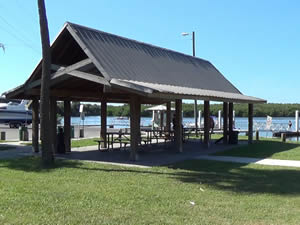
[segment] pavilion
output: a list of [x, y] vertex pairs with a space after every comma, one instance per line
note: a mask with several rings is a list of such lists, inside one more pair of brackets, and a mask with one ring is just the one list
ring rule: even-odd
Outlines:
[[[219, 72], [209, 61], [167, 49], [159, 47], [67, 22], [51, 45], [52, 69], [50, 88], [50, 112], [52, 128], [48, 132], [53, 138], [53, 150], [56, 142], [56, 132], [57, 126], [56, 121], [57, 101], [64, 101], [64, 135], [66, 150], [71, 152], [70, 141], [70, 101], [101, 102], [101, 130], [100, 135], [106, 142], [106, 115], [107, 103], [130, 103], [130, 128], [131, 132], [130, 145], [130, 158], [135, 161], [139, 142], [140, 128], [140, 118], [141, 104], [167, 104], [167, 126], [170, 130], [170, 115], [171, 101], [175, 101], [176, 119], [175, 140], [177, 151], [183, 151], [182, 138], [182, 99], [191, 99], [204, 100], [204, 143], [209, 144], [209, 101], [216, 101], [223, 102], [224, 134], [224, 143], [227, 143], [228, 136], [233, 130], [233, 103], [248, 103], [249, 132], [248, 141], [252, 144], [253, 134], [253, 104], [267, 102], [262, 99], [244, 95]], [[33, 115], [32, 138], [34, 151], [39, 151], [38, 138], [39, 131], [38, 118], [42, 65], [41, 61], [24, 84], [5, 93], [6, 97], [12, 99], [33, 99]]]

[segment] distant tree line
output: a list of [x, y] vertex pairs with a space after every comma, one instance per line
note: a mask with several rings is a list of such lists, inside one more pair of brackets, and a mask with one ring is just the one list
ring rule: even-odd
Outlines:
[[[283, 104], [270, 103], [266, 104], [254, 104], [254, 117], [264, 117], [268, 115], [274, 117], [294, 117], [296, 110], [300, 110], [300, 104]], [[130, 114], [130, 109], [128, 103], [123, 105], [107, 105], [107, 116], [124, 116], [128, 117]], [[101, 106], [98, 104], [84, 104], [84, 111], [86, 116], [96, 116], [100, 115], [100, 110]], [[248, 104], [234, 104], [235, 116], [238, 117], [248, 117]], [[189, 104], [183, 103], [182, 107], [183, 109], [183, 117], [194, 117], [194, 104]], [[210, 109], [211, 115], [218, 116], [218, 111], [223, 109], [223, 104], [211, 104]], [[72, 116], [79, 116], [79, 112], [80, 102], [72, 102], [71, 109]], [[152, 117], [152, 111], [145, 111], [145, 109], [151, 107], [151, 105], [142, 105], [141, 110], [141, 116], [146, 117]], [[58, 114], [63, 116], [63, 103], [58, 103]], [[198, 104], [198, 110], [201, 110], [203, 113], [204, 108], [203, 104]], [[172, 107], [176, 107], [173, 104]]]

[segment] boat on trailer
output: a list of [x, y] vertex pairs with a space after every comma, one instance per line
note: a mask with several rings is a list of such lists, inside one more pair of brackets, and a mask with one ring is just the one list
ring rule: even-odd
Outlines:
[[13, 101], [6, 103], [0, 103], [0, 123], [4, 124], [8, 124], [10, 128], [17, 128], [20, 126], [28, 125], [32, 123], [32, 111], [28, 109], [28, 105], [29, 101], [27, 100], [22, 100], [21, 102], [17, 102]]

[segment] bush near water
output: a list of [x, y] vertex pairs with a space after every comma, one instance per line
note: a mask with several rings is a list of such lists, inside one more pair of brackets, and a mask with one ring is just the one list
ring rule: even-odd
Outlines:
[[[266, 104], [254, 104], [254, 117], [264, 117], [268, 115], [274, 117], [295, 117], [295, 110], [300, 110], [300, 104], [283, 104], [270, 103]], [[130, 109], [128, 103], [123, 105], [107, 105], [107, 116], [124, 116], [128, 117], [130, 114]], [[98, 104], [84, 104], [84, 111], [87, 116], [99, 116], [101, 106]], [[235, 116], [238, 117], [248, 117], [248, 104], [234, 104]], [[183, 117], [193, 117], [194, 113], [194, 104], [189, 104], [183, 103], [182, 107], [183, 109]], [[210, 107], [211, 115], [217, 116], [219, 110], [222, 110], [224, 104], [211, 104]], [[79, 116], [79, 110], [80, 102], [73, 102], [71, 106], [71, 110], [72, 116]], [[153, 105], [141, 105], [141, 116], [146, 117], [152, 117], [152, 111], [145, 111], [145, 109], [150, 107]], [[63, 115], [63, 103], [58, 103], [58, 114]], [[203, 104], [198, 104], [198, 110], [204, 111], [204, 107]], [[176, 107], [173, 104], [172, 107]]]

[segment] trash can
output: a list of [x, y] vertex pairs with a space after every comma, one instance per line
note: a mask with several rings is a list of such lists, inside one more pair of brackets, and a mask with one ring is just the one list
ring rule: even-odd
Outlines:
[[237, 131], [232, 131], [229, 135], [229, 144], [238, 144], [238, 136], [239, 132]]
[[74, 126], [71, 126], [71, 135], [70, 133], [72, 139], [73, 137], [74, 139], [75, 135]]
[[58, 129], [57, 138], [57, 150], [56, 148], [57, 153], [61, 154], [65, 154], [66, 153], [64, 141], [64, 134], [63, 127], [59, 127]]
[[28, 129], [28, 128], [24, 126], [20, 126], [22, 127], [19, 127], [19, 140], [22, 141], [27, 141], [29, 140]]
[[23, 127], [23, 141], [29, 141], [29, 135], [28, 128], [27, 127]]
[[1, 134], [1, 140], [6, 140], [6, 132], [2, 131]]
[[19, 129], [19, 141], [23, 141], [23, 126], [20, 126]]
[[20, 126], [19, 129], [19, 140], [22, 141], [28, 141], [29, 139], [28, 128], [24, 126]]
[[81, 128], [80, 129], [79, 137], [82, 138], [84, 137], [84, 130], [85, 129]]

